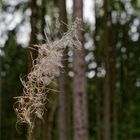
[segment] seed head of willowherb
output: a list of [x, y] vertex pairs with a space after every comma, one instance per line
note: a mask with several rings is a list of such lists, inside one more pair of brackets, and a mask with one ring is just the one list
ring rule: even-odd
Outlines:
[[16, 122], [21, 123], [25, 123], [29, 125], [32, 130], [33, 128], [35, 119], [38, 118], [42, 119], [43, 113], [44, 115], [45, 106], [47, 102], [47, 90], [46, 86], [49, 86], [53, 81], [56, 75], [59, 71], [59, 67], [63, 67], [61, 61], [62, 61], [63, 53], [64, 49], [67, 47], [80, 49], [81, 45], [80, 41], [78, 39], [78, 33], [80, 29], [80, 19], [77, 18], [75, 21], [65, 34], [63, 35], [61, 39], [53, 42], [40, 45], [36, 45], [38, 48], [38, 56], [33, 62], [33, 66], [30, 73], [27, 76], [26, 80], [22, 79], [21, 78], [21, 82], [23, 86], [23, 95], [21, 96], [15, 97], [17, 100], [14, 106], [15, 111], [17, 115], [18, 121]]

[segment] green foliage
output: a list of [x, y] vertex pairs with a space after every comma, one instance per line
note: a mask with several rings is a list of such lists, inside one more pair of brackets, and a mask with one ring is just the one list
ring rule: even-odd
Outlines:
[[4, 48], [2, 49], [4, 52], [4, 56], [1, 56], [2, 64], [1, 72], [2, 78], [2, 135], [3, 133], [2, 138], [4, 140], [9, 139], [10, 137], [12, 138], [17, 135], [16, 130], [16, 121], [15, 114], [13, 108], [14, 99], [13, 97], [21, 94], [22, 92], [22, 86], [21, 86], [19, 78], [22, 73], [24, 76], [27, 71], [27, 54], [26, 49], [23, 48], [16, 43], [15, 34], [13, 30], [13, 32], [9, 32], [9, 37], [6, 43]]

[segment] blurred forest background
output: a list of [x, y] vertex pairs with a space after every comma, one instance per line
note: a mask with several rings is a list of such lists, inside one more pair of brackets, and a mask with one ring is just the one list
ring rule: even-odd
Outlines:
[[[54, 0], [2, 0], [0, 3], [0, 60], [0, 73], [1, 77], [0, 82], [0, 117], [1, 123], [0, 132], [1, 140], [27, 140], [27, 134], [26, 125], [16, 125], [16, 115], [13, 108], [13, 104], [15, 100], [13, 97], [22, 95], [22, 86], [20, 82], [20, 76], [24, 76], [30, 71], [31, 65], [31, 51], [33, 59], [37, 57], [37, 52], [29, 49], [27, 47], [33, 47], [33, 44], [45, 43], [45, 39], [44, 30], [45, 30], [50, 41], [58, 39], [67, 29], [66, 24], [70, 25], [75, 17], [83, 19], [83, 26], [84, 32], [82, 31], [80, 35], [80, 40], [83, 45], [82, 50], [79, 52], [68, 49], [65, 52], [65, 57], [63, 62], [64, 68], [60, 76], [56, 78], [57, 86], [51, 88], [60, 91], [60, 93], [50, 91], [48, 98], [47, 111], [44, 115], [44, 121], [36, 121], [36, 126], [34, 136], [36, 140], [140, 140], [140, 0], [83, 0]], [[93, 8], [86, 8], [89, 18], [84, 14], [84, 19], [83, 14], [85, 12], [85, 4]]]

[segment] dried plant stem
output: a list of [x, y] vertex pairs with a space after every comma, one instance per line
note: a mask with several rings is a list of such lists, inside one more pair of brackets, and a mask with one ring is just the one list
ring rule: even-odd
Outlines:
[[33, 140], [32, 135], [32, 127], [28, 125], [28, 140]]
[[78, 39], [78, 30], [80, 30], [80, 21], [81, 20], [77, 19], [76, 20], [69, 29], [62, 37], [61, 39], [53, 42], [49, 42], [41, 45], [36, 45], [37, 48], [38, 46], [38, 57], [34, 60], [33, 61], [33, 66], [30, 73], [27, 75], [26, 79], [21, 79], [21, 82], [23, 86], [23, 95], [15, 98], [17, 101], [14, 107], [18, 120], [19, 123], [26, 123], [28, 126], [28, 140], [33, 140], [32, 134], [34, 126], [35, 120], [35, 118], [43, 119], [43, 115], [46, 108], [45, 107], [48, 99], [47, 98], [49, 86], [54, 80], [55, 76], [59, 74], [60, 69], [58, 69], [63, 67], [62, 63], [63, 55], [64, 50], [67, 46], [73, 49], [74, 48], [80, 49], [81, 47], [81, 43]]

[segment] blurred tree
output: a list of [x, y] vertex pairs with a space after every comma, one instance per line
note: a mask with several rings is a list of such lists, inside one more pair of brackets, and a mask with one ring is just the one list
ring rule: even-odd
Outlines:
[[[68, 72], [68, 56], [67, 58], [68, 53], [68, 49], [67, 48], [64, 52], [64, 55], [62, 63], [64, 67], [64, 70], [61, 70], [59, 82], [60, 86], [59, 101], [59, 140], [69, 140], [71, 139], [70, 132], [70, 115], [71, 117], [70, 110], [70, 104], [69, 102], [70, 98], [68, 89], [70, 89], [69, 83]], [[60, 33], [63, 33], [67, 31], [67, 26], [64, 24], [67, 24], [67, 18], [66, 1], [64, 0], [59, 0], [59, 19], [62, 24], [61, 26], [60, 24]], [[64, 22], [63, 24], [62, 22]]]
[[[101, 129], [100, 131], [101, 127], [101, 95], [102, 97], [101, 93], [100, 82], [100, 78], [98, 76], [98, 69], [100, 65], [100, 62], [99, 57], [100, 59], [99, 49], [100, 45], [99, 47], [99, 42], [97, 41], [97, 37], [99, 36], [98, 34], [100, 25], [99, 22], [100, 22], [98, 17], [96, 15], [95, 18], [96, 22], [95, 27], [96, 27], [94, 33], [94, 37], [93, 37], [96, 49], [95, 47], [95, 60], [97, 65], [95, 69], [95, 94], [96, 110], [96, 138], [97, 140], [101, 140]], [[96, 0], [95, 2], [95, 15], [97, 14], [96, 11], [97, 13]]]
[[[30, 72], [32, 65], [32, 61], [35, 60], [38, 55], [37, 50], [38, 50], [37, 47], [36, 47], [33, 45], [37, 44], [37, 36], [38, 30], [37, 26], [38, 22], [38, 9], [37, 0], [30, 0], [30, 1], [29, 5], [30, 3], [31, 13], [30, 20], [31, 32], [30, 36], [29, 47], [30, 47], [34, 48], [30, 51], [31, 53], [31, 55], [30, 53], [28, 57], [29, 59], [28, 64], [29, 70]], [[35, 125], [33, 132], [34, 131], [31, 135], [32, 135], [32, 140], [33, 138], [38, 139], [40, 136], [40, 125], [38, 121], [37, 122], [36, 120]], [[30, 133], [30, 129], [29, 127], [29, 132], [27, 133]]]
[[[30, 22], [31, 26], [31, 30], [30, 39], [29, 46], [35, 49], [35, 50], [32, 51], [32, 56], [33, 58], [31, 59], [35, 59], [37, 57], [38, 53], [37, 52], [37, 48], [33, 45], [37, 44], [37, 36], [38, 30], [37, 26], [38, 20], [38, 11], [37, 0], [31, 0], [30, 3], [31, 13]], [[31, 61], [32, 60], [28, 61], [31, 62]], [[28, 66], [31, 67], [31, 65]]]
[[[67, 133], [64, 137], [64, 132], [62, 137], [66, 139], [73, 139], [69, 129], [71, 129], [72, 121], [74, 121], [74, 136], [75, 140], [79, 139], [83, 140], [88, 139], [88, 120], [90, 123], [90, 135], [89, 139], [93, 140], [94, 139], [100, 140], [108, 137], [112, 140], [124, 140], [128, 139], [133, 140], [140, 140], [140, 115], [139, 111], [140, 101], [140, 54], [139, 56], [140, 48], [140, 20], [139, 11], [140, 7], [139, 0], [132, 1], [114, 0], [105, 0], [95, 0], [95, 13], [96, 23], [94, 33], [94, 44], [91, 44], [91, 38], [93, 38], [93, 25], [87, 21], [84, 25], [86, 43], [93, 47], [91, 50], [86, 51], [86, 58], [84, 55], [83, 47], [81, 52], [74, 51], [74, 76], [73, 91], [74, 91], [72, 104], [74, 110], [72, 115], [67, 106], [71, 101], [69, 92], [71, 91], [71, 84], [68, 80], [68, 87], [66, 88], [68, 78], [67, 65], [73, 66], [70, 63], [64, 64], [65, 73], [61, 72], [62, 83], [60, 81], [61, 89], [64, 93], [59, 96], [59, 104], [63, 112], [59, 113], [61, 121], [58, 122], [58, 118], [57, 110], [58, 104], [56, 94], [50, 92], [49, 97], [49, 104], [47, 104], [47, 112], [44, 117], [45, 122], [39, 121], [35, 136], [36, 139], [46, 140], [58, 140], [60, 129], [58, 129], [58, 124], [59, 122], [63, 128]], [[31, 48], [34, 44], [42, 42], [45, 26], [51, 40], [59, 37], [55, 22], [56, 18], [58, 18], [58, 2], [60, 10], [60, 19], [66, 23], [66, 8], [64, 0], [56, 1], [58, 0], [42, 0], [40, 1], [36, 0], [25, 1], [27, 0], [5, 1], [6, 0], [0, 2], [2, 8], [2, 12], [0, 12], [0, 22], [2, 37], [6, 42], [3, 48], [0, 49], [1, 65], [1, 98], [1, 140], [13, 140], [26, 139], [26, 128], [18, 125], [18, 134], [15, 128], [16, 120], [16, 116], [12, 107], [14, 102], [13, 97], [21, 95], [22, 91], [22, 87], [19, 80], [20, 74], [25, 75], [27, 72], [27, 68], [31, 62], [28, 58], [29, 56], [28, 51], [20, 46], [17, 38], [22, 38], [25, 33], [26, 26], [22, 23], [31, 23], [31, 37], [29, 45]], [[85, 79], [85, 75], [88, 75], [91, 70], [89, 66], [90, 61], [86, 61], [87, 66], [87, 70], [85, 73], [85, 63], [84, 58], [86, 59], [92, 56], [92, 62], [96, 62], [97, 67], [92, 69], [93, 75], [95, 71], [95, 76], [87, 81]], [[82, 17], [82, 0], [74, 0], [74, 17]], [[90, 115], [87, 122], [87, 103], [86, 84], [88, 84], [89, 114]], [[18, 34], [21, 26], [23, 27], [24, 31], [22, 35]], [[60, 28], [61, 32], [66, 30], [66, 26], [62, 25]], [[80, 33], [80, 41], [84, 42], [82, 33]], [[37, 55], [37, 52], [32, 50], [34, 59]], [[66, 117], [70, 117], [73, 115], [73, 120], [69, 121]], [[107, 90], [103, 87], [104, 83], [107, 87]], [[45, 19], [49, 23], [46, 25]], [[5, 41], [1, 40], [0, 44]], [[106, 70], [106, 78], [104, 75]], [[71, 15], [68, 15], [69, 20]], [[85, 43], [85, 49], [87, 47]], [[107, 95], [110, 95], [109, 99]]]
[[[110, 27], [110, 35], [112, 39], [110, 41], [110, 55], [111, 53], [110, 58], [110, 92], [111, 96], [110, 94], [111, 98], [111, 112], [112, 128], [112, 132], [111, 130], [113, 140], [117, 140], [118, 139], [117, 130], [118, 132], [117, 128], [118, 130], [117, 125], [117, 102], [118, 100], [116, 88], [116, 72], [117, 74], [116, 67], [116, 45], [115, 45], [117, 42], [116, 38], [118, 33], [117, 28], [117, 26], [115, 29], [115, 25], [113, 25]], [[112, 22], [110, 23], [112, 24]]]
[[110, 24], [109, 20], [108, 5], [108, 0], [104, 0], [104, 55], [105, 71], [104, 87], [104, 130], [103, 139], [106, 140], [110, 140], [110, 125], [111, 127], [110, 120], [110, 75], [109, 60], [110, 56], [109, 55], [109, 24]]
[[[82, 31], [80, 31], [79, 36], [79, 40], [81, 41], [82, 45], [81, 51], [80, 52], [76, 50], [74, 51], [73, 60], [73, 69], [74, 73], [73, 82], [73, 108], [74, 126], [74, 140], [87, 140], [89, 139], [88, 134], [88, 110], [87, 105], [88, 107], [87, 94], [87, 83], [85, 75], [85, 68], [84, 51], [84, 35]], [[73, 0], [73, 11], [74, 19], [76, 19], [76, 17], [81, 18], [82, 22], [81, 23], [81, 27], [83, 27], [83, 1], [81, 0]]]

